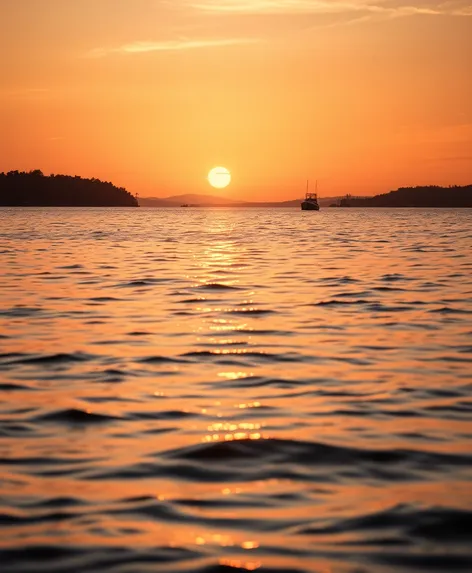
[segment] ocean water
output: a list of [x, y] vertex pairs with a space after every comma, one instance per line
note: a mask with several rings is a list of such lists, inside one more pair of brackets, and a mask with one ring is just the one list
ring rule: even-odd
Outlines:
[[29, 209], [0, 209], [0, 562], [2, 572], [246, 572], [353, 572], [472, 571], [472, 210], [389, 210], [325, 209], [317, 213], [294, 210], [164, 209]]

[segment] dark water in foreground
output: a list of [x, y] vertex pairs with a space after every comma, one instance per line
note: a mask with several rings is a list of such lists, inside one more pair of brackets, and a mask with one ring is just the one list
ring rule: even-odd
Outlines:
[[2, 572], [127, 572], [153, 571], [206, 573], [248, 571], [321, 572], [472, 571], [472, 210], [326, 210], [316, 213], [293, 210], [2, 209], [0, 215], [0, 562]]

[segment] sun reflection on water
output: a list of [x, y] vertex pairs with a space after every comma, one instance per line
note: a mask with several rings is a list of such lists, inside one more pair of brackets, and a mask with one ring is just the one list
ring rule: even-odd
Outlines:
[[227, 534], [214, 533], [214, 534], [203, 535], [198, 535], [195, 539], [195, 543], [198, 545], [217, 545], [221, 547], [239, 547], [246, 550], [251, 550], [259, 548], [260, 544], [254, 540], [244, 540], [242, 541], [236, 540], [234, 536]]
[[262, 406], [260, 402], [256, 401], [255, 402], [251, 402], [245, 403], [236, 404], [235, 407], [241, 409], [259, 408]]
[[239, 423], [231, 423], [217, 422], [208, 426], [207, 429], [208, 434], [203, 437], [203, 442], [212, 442], [223, 441], [227, 442], [231, 441], [250, 440], [256, 440], [267, 439], [268, 436], [264, 435], [261, 431], [262, 427], [260, 423], [245, 422]]
[[257, 440], [268, 439], [268, 437], [259, 432], [247, 433], [249, 432], [235, 432], [237, 433], [216, 434], [209, 434], [204, 437], [203, 441], [206, 442], [224, 441], [227, 442], [232, 441], [253, 440]]
[[233, 371], [229, 371], [231, 372], [219, 372], [218, 375], [219, 377], [229, 379], [227, 380], [232, 380], [243, 379], [255, 375], [251, 372], [237, 371], [239, 372]]
[[245, 569], [248, 571], [254, 571], [260, 568], [262, 564], [260, 561], [251, 561], [247, 562], [235, 559], [227, 558], [222, 558], [218, 561], [220, 565], [237, 569]]

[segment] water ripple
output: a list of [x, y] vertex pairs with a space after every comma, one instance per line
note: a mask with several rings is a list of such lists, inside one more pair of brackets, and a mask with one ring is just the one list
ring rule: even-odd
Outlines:
[[293, 209], [20, 209], [0, 209], [2, 266], [0, 324], [0, 564], [7, 573], [80, 571], [122, 573], [153, 571], [200, 573], [260, 571], [266, 573], [378, 573], [471, 570], [472, 504], [472, 403], [471, 360], [472, 312], [472, 210], [325, 209], [309, 217]]

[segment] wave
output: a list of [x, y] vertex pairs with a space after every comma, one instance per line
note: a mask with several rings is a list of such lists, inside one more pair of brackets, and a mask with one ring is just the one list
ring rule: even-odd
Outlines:
[[[87, 353], [75, 352], [77, 353], [38, 354], [40, 355], [36, 355], [21, 353], [14, 353], [10, 355], [10, 359], [7, 355], [1, 355], [1, 365], [49, 365], [57, 365], [75, 362], [86, 362], [92, 360], [94, 356]], [[6, 361], [2, 359], [6, 357]]]
[[196, 288], [200, 290], [221, 291], [238, 291], [243, 290], [242, 288], [237, 286], [225, 284], [226, 283], [220, 283], [214, 282], [216, 283], [207, 283], [199, 285]]
[[[269, 439], [246, 439], [205, 443], [165, 452], [161, 455], [169, 460], [177, 459], [188, 462], [205, 462], [206, 471], [210, 470], [209, 464], [218, 468], [222, 464], [226, 466], [238, 466], [239, 472], [231, 474], [233, 480], [238, 478], [238, 473], [245, 479], [260, 479], [262, 465], [271, 478], [281, 477], [299, 480], [305, 476], [306, 467], [316, 471], [310, 475], [318, 480], [322, 477], [328, 481], [357, 477], [361, 479], [367, 478], [382, 481], [424, 481], [432, 474], [446, 474], [458, 468], [470, 469], [472, 462], [472, 455], [464, 454], [446, 454], [421, 450], [392, 449], [384, 450], [352, 448], [331, 445], [319, 442], [308, 442], [271, 438]], [[259, 460], [257, 465], [247, 463], [251, 460]], [[244, 467], [240, 466], [241, 460], [245, 460]]]
[[13, 318], [24, 318], [33, 317], [45, 311], [42, 307], [30, 307], [19, 306], [4, 310], [0, 310], [0, 317]]
[[265, 362], [301, 362], [305, 361], [306, 357], [297, 353], [293, 353], [287, 352], [278, 354], [246, 350], [246, 348], [242, 349], [230, 349], [216, 350], [212, 351], [206, 350], [188, 352], [182, 355], [183, 357], [194, 358], [201, 360], [206, 359], [211, 359], [217, 361], [220, 359], [227, 359], [228, 357], [249, 358], [255, 358]]
[[88, 425], [91, 424], [104, 423], [121, 419], [118, 417], [94, 413], [84, 410], [73, 408], [69, 409], [63, 409], [36, 416], [35, 421], [40, 422], [59, 423]]

